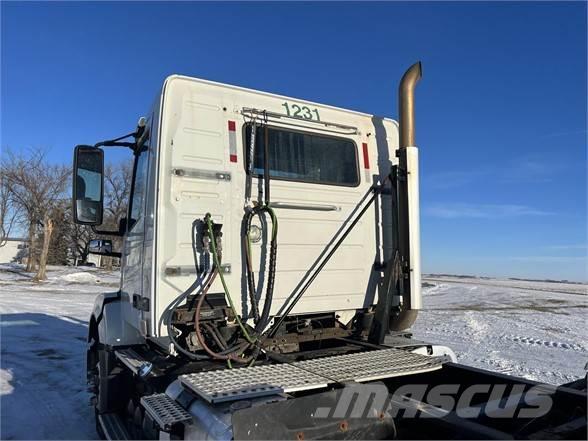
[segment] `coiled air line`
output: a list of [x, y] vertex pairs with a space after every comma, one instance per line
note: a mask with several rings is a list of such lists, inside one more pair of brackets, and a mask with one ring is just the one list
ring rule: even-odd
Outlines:
[[[256, 332], [262, 332], [268, 323], [273, 297], [277, 250], [277, 240], [278, 224], [276, 214], [270, 206], [270, 174], [269, 151], [269, 130], [267, 122], [267, 115], [264, 115], [264, 171], [263, 175], [264, 185], [264, 194], [263, 205], [261, 201], [252, 208], [248, 206], [250, 194], [246, 194], [244, 222], [245, 229], [244, 244], [246, 263], [246, 275], [252, 313], [254, 320]], [[261, 217], [264, 213], [268, 214], [272, 222], [272, 229], [270, 242], [269, 259], [267, 270], [267, 282], [263, 310], [260, 316], [256, 291], [252, 260], [251, 233], [251, 223], [255, 216]], [[255, 153], [255, 144], [257, 125], [255, 120], [251, 125], [250, 148], [248, 162], [248, 180], [252, 179], [254, 169]], [[251, 187], [249, 184], [249, 192]]]

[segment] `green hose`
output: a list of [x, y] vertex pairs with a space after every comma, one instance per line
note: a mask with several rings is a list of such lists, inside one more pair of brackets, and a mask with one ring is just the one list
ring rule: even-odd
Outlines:
[[220, 263], [216, 247], [215, 239], [212, 226], [212, 222], [210, 214], [206, 214], [206, 220], [209, 234], [211, 242], [211, 250], [213, 255], [214, 263], [217, 268], [225, 294], [229, 303], [229, 305], [235, 316], [237, 322], [245, 338], [250, 344], [254, 344], [257, 341], [251, 337], [236, 311], [225, 280]]

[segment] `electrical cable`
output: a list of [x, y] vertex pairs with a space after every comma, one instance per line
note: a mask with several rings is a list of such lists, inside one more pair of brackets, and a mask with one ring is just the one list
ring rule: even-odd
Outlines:
[[[175, 310], [180, 303], [191, 294], [195, 288], [195, 283], [191, 287], [179, 296], [168, 307], [169, 311], [167, 327], [168, 335], [176, 350], [187, 357], [193, 360], [206, 360], [211, 357], [198, 355], [188, 351], [183, 348], [176, 339], [174, 335], [174, 331], [172, 327], [171, 319]], [[214, 280], [214, 271], [209, 277], [208, 281], [203, 287], [200, 295], [207, 292]]]
[[[241, 358], [233, 353], [226, 354], [226, 355], [219, 353], [215, 352], [207, 345], [203, 336], [201, 332], [200, 325], [200, 314], [202, 305], [206, 297], [207, 292], [203, 292], [200, 297], [197, 303], [196, 309], [195, 322], [195, 330], [197, 338], [199, 343], [202, 347], [212, 358], [220, 360], [225, 360], [228, 362], [228, 366], [231, 368], [230, 361], [234, 361], [240, 363], [247, 363], [251, 360], [248, 358]], [[213, 274], [221, 274], [216, 268]]]
[[226, 350], [228, 346], [224, 343], [222, 341], [219, 337], [215, 330], [215, 327], [208, 323], [203, 323], [202, 326], [211, 336], [217, 345], [220, 349], [221, 350]]
[[[256, 334], [262, 331], [268, 323], [272, 304], [275, 276], [277, 249], [277, 233], [278, 229], [277, 218], [270, 204], [269, 136], [269, 130], [267, 124], [267, 115], [264, 115], [264, 174], [263, 178], [264, 186], [264, 203], [250, 209], [245, 213], [245, 232], [244, 243], [246, 263], [247, 286], [249, 293], [255, 325], [253, 338], [237, 313], [229, 292], [221, 267], [221, 252], [217, 249], [217, 245], [210, 213], [206, 214], [205, 219], [214, 265], [213, 272], [205, 290], [201, 292], [197, 303], [195, 317], [195, 332], [200, 345], [212, 358], [227, 360], [229, 367], [231, 360], [242, 363], [251, 360], [236, 356], [235, 352], [243, 352], [250, 346], [254, 346], [253, 362], [261, 350]], [[218, 274], [230, 308], [241, 331], [247, 343], [227, 348], [227, 344], [210, 324], [203, 324], [202, 327], [208, 332], [222, 352], [214, 352], [206, 343], [201, 331], [200, 320], [200, 312], [210, 286]], [[251, 223], [254, 216], [261, 216], [262, 213], [267, 213], [271, 219], [272, 225], [266, 288], [263, 310], [260, 315], [257, 299], [252, 259], [251, 234]], [[252, 132], [250, 139], [249, 162], [248, 167], [249, 173], [246, 185], [246, 210], [250, 201], [251, 183], [255, 151], [256, 122], [251, 125]], [[180, 297], [174, 304], [172, 310], [184, 299]]]

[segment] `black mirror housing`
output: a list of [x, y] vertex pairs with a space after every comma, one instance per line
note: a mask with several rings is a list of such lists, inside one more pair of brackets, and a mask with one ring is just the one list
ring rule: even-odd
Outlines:
[[84, 225], [98, 225], [102, 224], [103, 218], [103, 201], [104, 197], [103, 185], [104, 155], [101, 149], [85, 145], [77, 145], [74, 152], [73, 177], [73, 191], [72, 200], [74, 220], [76, 223]]

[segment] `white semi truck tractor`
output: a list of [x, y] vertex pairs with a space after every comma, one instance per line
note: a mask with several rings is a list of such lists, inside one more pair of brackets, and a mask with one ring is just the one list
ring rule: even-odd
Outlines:
[[[99, 435], [111, 439], [239, 439], [542, 438], [568, 438], [586, 434], [586, 381], [550, 388], [530, 381], [459, 365], [451, 349], [411, 338], [410, 328], [422, 306], [419, 229], [419, 173], [414, 118], [414, 89], [421, 76], [421, 63], [416, 63], [404, 74], [399, 87], [399, 121], [302, 100], [178, 75], [168, 77], [149, 112], [130, 135], [74, 148], [73, 211], [77, 223], [90, 226], [100, 238], [90, 244], [90, 252], [121, 258], [120, 290], [98, 295], [89, 322], [87, 370]], [[103, 230], [104, 152], [115, 147], [132, 150], [134, 160], [128, 210], [117, 231]], [[493, 419], [483, 409], [493, 404], [511, 416]], [[108, 236], [118, 237], [123, 247], [117, 252]]]

